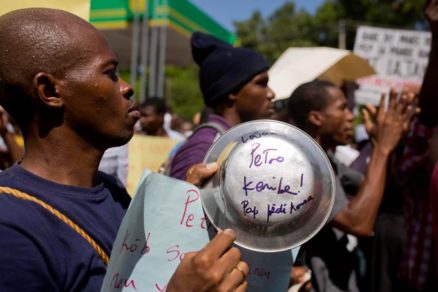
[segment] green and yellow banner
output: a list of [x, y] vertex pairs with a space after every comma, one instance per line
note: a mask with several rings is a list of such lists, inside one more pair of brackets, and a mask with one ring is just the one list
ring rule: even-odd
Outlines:
[[63, 10], [68, 11], [79, 16], [84, 19], [88, 21], [90, 16], [90, 0], [77, 0], [73, 1], [69, 0], [17, 0], [13, 1], [4, 1], [0, 6], [0, 15], [2, 15], [13, 10], [35, 7], [54, 8]]

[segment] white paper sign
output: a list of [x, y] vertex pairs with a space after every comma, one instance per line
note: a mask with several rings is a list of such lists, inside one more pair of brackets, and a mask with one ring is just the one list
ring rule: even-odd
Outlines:
[[409, 30], [390, 29], [365, 26], [360, 26], [357, 31], [354, 48], [354, 53], [368, 60], [379, 76], [389, 77], [410, 80], [422, 80], [427, 65], [430, 48], [431, 36], [430, 32], [425, 32]]
[[366, 59], [375, 70], [377, 74], [372, 76], [358, 79], [359, 89], [355, 91], [356, 103], [361, 104], [371, 103], [378, 105], [382, 93], [388, 94], [390, 89], [401, 90], [410, 90], [415, 91], [420, 87], [427, 65], [430, 48], [431, 36], [430, 32], [381, 28], [368, 26], [360, 26], [357, 31], [354, 48], [354, 53]]
[[[110, 262], [101, 291], [165, 291], [169, 280], [179, 264], [185, 253], [202, 249], [209, 241], [207, 222], [202, 209], [199, 190], [191, 184], [147, 171], [144, 175], [141, 183], [120, 228], [112, 250]], [[286, 291], [293, 262], [298, 250], [275, 253], [259, 253], [242, 249], [242, 259], [250, 265], [250, 274], [248, 278], [249, 291]]]

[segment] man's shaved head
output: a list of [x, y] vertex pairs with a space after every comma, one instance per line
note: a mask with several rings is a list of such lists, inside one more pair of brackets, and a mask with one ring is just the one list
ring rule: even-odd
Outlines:
[[[70, 13], [60, 10], [41, 8], [32, 8], [13, 11], [0, 17], [0, 102], [21, 125], [28, 123], [27, 119], [30, 119], [37, 105], [32, 85], [33, 79], [37, 73], [42, 72], [61, 78], [68, 68], [80, 63], [85, 47], [79, 40], [83, 34], [98, 32], [95, 28], [84, 20]], [[80, 44], [82, 50], [77, 50]]]

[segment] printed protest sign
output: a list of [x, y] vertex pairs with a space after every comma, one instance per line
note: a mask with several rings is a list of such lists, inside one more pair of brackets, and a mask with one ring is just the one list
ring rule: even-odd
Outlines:
[[377, 105], [382, 92], [388, 92], [390, 88], [399, 89], [406, 89], [417, 90], [421, 85], [421, 81], [424, 75], [427, 64], [430, 47], [431, 36], [429, 32], [381, 28], [368, 26], [360, 26], [357, 31], [354, 48], [354, 53], [368, 60], [371, 66], [376, 70], [377, 74], [373, 76], [359, 79], [358, 82], [360, 87], [356, 92], [356, 102], [360, 104], [369, 102]]
[[362, 26], [358, 28], [354, 47], [354, 53], [368, 60], [378, 74], [383, 77], [396, 78], [408, 80], [421, 80], [424, 74], [427, 65], [430, 46], [431, 36], [429, 32], [381, 28], [366, 26]]

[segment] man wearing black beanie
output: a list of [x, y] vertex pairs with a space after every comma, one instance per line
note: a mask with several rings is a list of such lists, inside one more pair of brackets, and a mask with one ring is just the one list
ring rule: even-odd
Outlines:
[[[268, 87], [268, 76], [267, 71], [269, 66], [264, 57], [252, 50], [245, 48], [236, 48], [207, 34], [196, 32], [191, 36], [191, 45], [193, 58], [200, 67], [199, 76], [200, 87], [204, 98], [205, 105], [213, 109], [213, 114], [209, 115], [208, 123], [216, 125], [224, 131], [240, 123], [261, 118], [269, 118], [274, 114], [274, 110], [272, 101], [275, 96], [274, 92]], [[206, 153], [218, 135], [218, 130], [213, 127], [204, 127], [195, 132], [179, 149], [172, 160], [170, 176], [185, 180], [188, 168], [194, 164], [202, 162]]]

